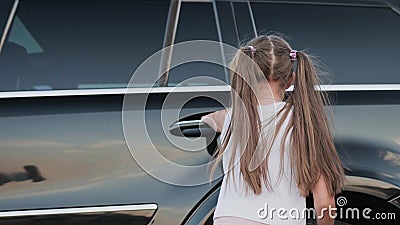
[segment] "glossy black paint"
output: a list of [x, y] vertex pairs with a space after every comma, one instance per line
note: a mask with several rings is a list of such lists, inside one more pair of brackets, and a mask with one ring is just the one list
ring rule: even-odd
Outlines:
[[[56, 97], [13, 99], [0, 99], [1, 105], [0, 125], [9, 128], [1, 133], [0, 148], [0, 172], [5, 173], [15, 172], [25, 164], [33, 164], [37, 166], [46, 180], [34, 183], [29, 180], [20, 182], [9, 182], [0, 187], [0, 211], [9, 210], [87, 206], [151, 203], [155, 202], [160, 206], [155, 218], [156, 224], [179, 224], [187, 214], [217, 182], [193, 187], [181, 187], [168, 184], [158, 180], [146, 174], [138, 165], [132, 157], [125, 143], [122, 127], [122, 95], [105, 95], [101, 96]], [[168, 142], [155, 138], [155, 145], [166, 147], [162, 152], [167, 158], [176, 159], [187, 164], [207, 162], [209, 156], [206, 149], [198, 153], [185, 153], [169, 146]], [[152, 115], [149, 129], [156, 138], [163, 135], [161, 130], [156, 128], [161, 124], [159, 117], [161, 103], [166, 95], [162, 94], [150, 95], [147, 111]], [[202, 100], [200, 105], [194, 100], [193, 104], [186, 104], [181, 113], [183, 117], [196, 112], [217, 110], [216, 102], [211, 102], [210, 107], [204, 107], [208, 104]], [[138, 94], [133, 97], [140, 102], [146, 100], [146, 95]], [[186, 94], [173, 94], [177, 104], [181, 104], [179, 100]], [[137, 106], [136, 113], [142, 113], [142, 107]], [[220, 93], [210, 94], [220, 99]], [[176, 174], [176, 176], [187, 176], [187, 174]]]
[[[2, 173], [16, 172], [26, 164], [36, 165], [45, 180], [35, 183], [30, 180], [5, 183], [0, 188], [0, 210], [12, 210], [122, 204], [146, 203], [155, 202], [160, 206], [154, 220], [154, 224], [179, 224], [192, 211], [198, 206], [213, 187], [218, 186], [218, 180], [210, 184], [191, 187], [179, 187], [159, 181], [148, 175], [140, 168], [132, 157], [124, 141], [121, 118], [123, 95], [97, 96], [56, 97], [1, 99], [1, 106], [0, 124], [8, 129], [2, 132], [0, 142], [0, 168]], [[399, 166], [396, 161], [399, 155], [398, 133], [394, 132], [400, 124], [396, 119], [400, 112], [400, 106], [389, 104], [338, 105], [334, 105], [336, 131], [344, 138], [337, 139], [338, 148], [351, 176], [367, 177], [393, 184], [396, 188], [390, 191], [366, 185], [365, 194], [375, 195], [377, 191], [385, 192], [388, 199], [398, 194]], [[196, 164], [209, 161], [210, 157], [206, 150], [193, 154], [183, 153], [178, 149], [171, 147], [161, 138], [162, 133], [153, 133], [155, 145], [167, 147], [161, 153], [167, 157], [188, 165]], [[215, 101], [205, 98], [197, 98], [191, 103], [186, 104], [181, 113], [182, 118], [222, 108]], [[161, 104], [167, 94], [155, 94], [150, 96], [147, 107], [150, 117], [150, 132], [161, 132], [159, 118]], [[380, 115], [391, 122], [379, 120], [372, 124], [375, 129], [365, 130], [365, 126], [370, 127], [376, 115]], [[185, 94], [172, 92], [177, 105]], [[143, 102], [146, 95], [134, 93], [131, 97]], [[227, 98], [229, 93], [210, 93], [216, 98]], [[176, 174], [176, 176], [191, 176], [188, 174]], [[134, 110], [141, 111], [139, 104]]]
[[[216, 203], [221, 179], [217, 179], [209, 184], [187, 187], [172, 185], [156, 179], [145, 172], [138, 164], [132, 156], [125, 141], [122, 123], [122, 105], [124, 96], [120, 94], [106, 95], [45, 97], [0, 98], [0, 211], [25, 210], [80, 207], [89, 206], [109, 206], [127, 204], [156, 203], [159, 207], [154, 216], [147, 211], [60, 215], [13, 218], [0, 218], [0, 224], [29, 224], [34, 222], [40, 224], [56, 223], [61, 224], [146, 224], [150, 218], [153, 224], [211, 224], [211, 216]], [[377, 209], [398, 210], [400, 190], [400, 139], [398, 114], [400, 116], [400, 91], [332, 91], [335, 123], [335, 142], [341, 157], [347, 169], [348, 181], [342, 194], [348, 198], [349, 206], [368, 207], [373, 206]], [[176, 93], [129, 94], [129, 98], [136, 103], [130, 106], [133, 124], [140, 123], [145, 103], [146, 122], [151, 139], [162, 155], [172, 161], [185, 165], [198, 165], [210, 161], [210, 156], [205, 144], [201, 151], [188, 153], [172, 145], [165, 137], [169, 133], [163, 133], [160, 117], [164, 101], [169, 94], [171, 100], [169, 106], [171, 110], [181, 104], [183, 100], [191, 96], [203, 95], [203, 92]], [[252, 38], [253, 29], [247, 3], [234, 2], [232, 14], [220, 14], [224, 41], [233, 45], [240, 40]], [[221, 104], [207, 97], [196, 97], [184, 105], [178, 119], [185, 120], [198, 119], [206, 113], [223, 108]], [[229, 92], [206, 92], [210, 97], [218, 99], [227, 105]], [[137, 129], [136, 143], [141, 146], [140, 151], [145, 152], [150, 150], [150, 146], [141, 145], [144, 141], [140, 138], [145, 131]], [[199, 175], [182, 172], [174, 175], [183, 179], [192, 179]], [[229, 9], [231, 2], [217, 2], [218, 9]], [[372, 4], [382, 6], [387, 4], [380, 1], [368, 1]], [[171, 120], [163, 122], [169, 126], [177, 121]], [[362, 225], [369, 221], [358, 221]], [[357, 221], [349, 221], [356, 225]], [[185, 137], [180, 140], [185, 143]]]

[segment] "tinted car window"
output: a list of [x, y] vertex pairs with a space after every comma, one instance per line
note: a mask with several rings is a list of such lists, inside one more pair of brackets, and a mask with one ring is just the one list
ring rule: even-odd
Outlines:
[[[129, 81], [136, 68], [148, 57], [162, 48], [165, 27], [168, 15], [169, 1], [158, 0], [145, 0], [141, 1], [119, 0], [108, 1], [100, 0], [21, 0], [9, 34], [0, 59], [0, 91], [29, 90], [78, 89], [125, 87]], [[149, 74], [148, 80], [140, 80], [139, 86], [151, 86], [158, 74]]]
[[238, 47], [240, 43], [238, 35], [238, 30], [236, 25], [237, 25], [233, 15], [234, 11], [233, 4], [232, 2], [228, 2], [222, 1], [224, 2], [217, 1], [216, 3], [218, 11], [220, 26], [222, 37], [223, 42], [232, 46]]
[[[209, 2], [182, 2], [176, 33], [175, 44], [186, 41], [199, 40], [204, 40], [219, 41], [219, 39], [214, 12], [213, 5]], [[187, 62], [175, 67], [171, 69], [169, 73], [168, 86], [214, 85], [223, 84], [222, 82], [225, 82], [225, 72], [224, 67], [213, 63], [205, 62], [201, 62]], [[177, 58], [180, 58], [175, 50], [172, 54], [172, 61]], [[188, 52], [188, 54], [197, 54], [195, 53]]]
[[321, 58], [328, 67], [331, 74], [330, 80], [322, 77], [323, 83], [344, 84], [400, 84], [400, 77], [396, 61], [400, 50], [400, 16], [389, 8], [381, 7], [332, 6], [320, 5], [282, 4], [253, 3], [252, 7], [258, 31], [277, 31], [289, 36], [293, 48], [305, 49]]
[[255, 37], [255, 33], [252, 22], [250, 13], [249, 6], [247, 3], [243, 2], [235, 2], [233, 4], [235, 16], [235, 18], [237, 25], [239, 34], [239, 38], [241, 43], [242, 44], [254, 38]]
[[175, 44], [184, 41], [200, 39], [218, 41], [218, 36], [214, 14], [213, 7], [211, 3], [191, 2], [182, 2], [176, 34]]

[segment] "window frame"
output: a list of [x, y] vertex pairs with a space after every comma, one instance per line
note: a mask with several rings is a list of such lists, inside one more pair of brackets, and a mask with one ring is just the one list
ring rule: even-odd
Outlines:
[[12, 0], [13, 2], [11, 10], [9, 13], [7, 20], [4, 22], [6, 23], [4, 28], [1, 32], [0, 47], [0, 55], [1, 55], [3, 47], [5, 43], [12, 24], [16, 14], [17, 9], [19, 2], [19, 0]]
[[[221, 30], [221, 26], [217, 7], [216, 0], [171, 0], [170, 12], [169, 10], [167, 25], [165, 31], [163, 48], [162, 55], [161, 60], [160, 71], [167, 71], [160, 76], [157, 82], [159, 87], [168, 87], [169, 79], [169, 73], [171, 69], [171, 63], [177, 28], [179, 24], [179, 20], [181, 13], [181, 9], [182, 3], [188, 2], [193, 3], [208, 3], [212, 4], [213, 12], [218, 38], [220, 45], [220, 50], [224, 64], [227, 65], [226, 60], [224, 53], [223, 46], [223, 39]], [[229, 74], [227, 68], [224, 68], [225, 76], [225, 82], [229, 82]], [[171, 46], [168, 48], [166, 47]]]

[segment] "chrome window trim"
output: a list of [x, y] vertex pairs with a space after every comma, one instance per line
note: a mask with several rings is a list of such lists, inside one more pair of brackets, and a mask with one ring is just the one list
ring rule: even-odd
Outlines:
[[[0, 99], [15, 98], [36, 97], [71, 96], [78, 96], [101, 95], [136, 94], [165, 93], [182, 93], [205, 92], [225, 92], [230, 91], [230, 86], [226, 85], [221, 85], [217, 86], [196, 86], [174, 87], [166, 87], [144, 88], [126, 88], [104, 89], [95, 89], [59, 90], [37, 91], [20, 91], [0, 92]], [[400, 91], [400, 84], [376, 84], [372, 85], [362, 84], [357, 85], [321, 85], [318, 89], [322, 91], [337, 91], [341, 92], [350, 91]], [[286, 90], [287, 91], [293, 91], [293, 85]]]
[[258, 34], [255, 21], [252, 9], [250, 2], [251, 1], [247, 1], [247, 5], [248, 7], [249, 13], [251, 20], [253, 30], [255, 38], [256, 37], [258, 37]]
[[[334, 85], [320, 85], [320, 87], [316, 87], [317, 90], [326, 91], [399, 91], [400, 89], [400, 84], [336, 84]], [[293, 86], [291, 86], [285, 91], [291, 91], [293, 90]]]
[[28, 210], [6, 211], [0, 212], [0, 218], [10, 217], [33, 216], [38, 216], [55, 215], [66, 214], [89, 213], [107, 212], [126, 211], [150, 210], [156, 211], [158, 207], [157, 204], [138, 204], [136, 205], [132, 205], [110, 206], [88, 207], [65, 208], [53, 209], [42, 209]]
[[[218, 11], [217, 9], [216, 0], [212, 0], [212, 4], [214, 15], [217, 31], [219, 43], [222, 60], [222, 63], [223, 61], [224, 65], [227, 65], [226, 60], [225, 53], [224, 55], [223, 39], [222, 35], [221, 28]], [[225, 76], [225, 80], [226, 82], [229, 81], [229, 73], [226, 67], [224, 67]]]
[[145, 94], [154, 93], [191, 92], [205, 92], [226, 91], [230, 90], [229, 86], [223, 85], [219, 86], [196, 86], [174, 87], [166, 87], [144, 88], [126, 88], [104, 89], [66, 90], [60, 90], [38, 91], [18, 91], [4, 92], [0, 92], [0, 98], [8, 98], [31, 97], [41, 97], [64, 96], [71, 96], [102, 95], [125, 94]]
[[7, 34], [10, 28], [15, 14], [19, 3], [19, 0], [15, 0], [13, 5], [9, 16], [7, 20], [6, 25], [3, 31], [2, 36], [0, 40], [0, 54], [1, 54], [3, 47], [4, 44], [6, 40]]
[[[179, 20], [182, 0], [171, 0], [170, 5], [164, 36], [162, 53], [161, 57], [161, 61], [159, 69], [159, 74], [163, 73], [158, 79], [158, 85], [164, 87], [168, 85], [169, 74], [169, 70], [172, 58], [173, 50], [176, 34], [178, 24]], [[167, 71], [164, 74], [163, 71]]]
[[400, 7], [398, 7], [390, 2], [389, 1], [385, 1], [388, 5], [394, 12], [400, 16]]
[[237, 41], [237, 46], [240, 46], [239, 34], [237, 20], [235, 11], [233, 1], [228, 2], [230, 3], [230, 6], [233, 19], [235, 31], [235, 33]]

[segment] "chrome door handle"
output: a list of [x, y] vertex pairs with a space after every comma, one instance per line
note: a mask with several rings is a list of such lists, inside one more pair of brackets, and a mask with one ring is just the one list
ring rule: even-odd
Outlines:
[[207, 124], [205, 123], [201, 120], [189, 120], [187, 121], [179, 121], [172, 124], [169, 128], [170, 133], [177, 136], [186, 137], [210, 137], [215, 136], [216, 132]]

